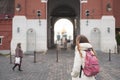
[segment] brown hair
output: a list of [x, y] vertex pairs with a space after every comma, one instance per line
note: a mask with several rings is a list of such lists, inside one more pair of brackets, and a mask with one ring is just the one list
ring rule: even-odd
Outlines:
[[76, 38], [76, 42], [77, 48], [80, 54], [81, 59], [82, 57], [82, 53], [80, 51], [80, 47], [79, 43], [89, 43], [88, 39], [83, 35], [78, 35]]
[[[80, 51], [80, 47], [79, 43], [89, 43], [88, 39], [83, 35], [78, 35], [76, 38], [76, 42], [77, 48], [80, 54], [81, 59], [83, 57], [81, 52]], [[96, 53], [92, 47], [92, 50], [95, 55]]]

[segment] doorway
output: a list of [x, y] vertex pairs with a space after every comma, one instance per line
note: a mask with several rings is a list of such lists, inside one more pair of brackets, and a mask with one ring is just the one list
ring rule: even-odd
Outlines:
[[100, 34], [100, 30], [97, 28], [93, 28], [91, 32], [91, 44], [92, 44], [94, 49], [96, 50], [100, 50], [100, 38], [101, 40]]
[[36, 45], [36, 36], [35, 29], [34, 31], [31, 27], [31, 29], [28, 29], [27, 34], [27, 52], [35, 51]]

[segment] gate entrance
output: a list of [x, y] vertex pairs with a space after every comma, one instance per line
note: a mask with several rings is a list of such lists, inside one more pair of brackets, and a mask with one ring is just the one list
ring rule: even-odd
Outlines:
[[80, 34], [80, 0], [48, 0], [47, 5], [47, 44], [48, 48], [54, 48], [55, 43], [54, 42], [55, 33], [54, 30], [54, 26], [57, 20], [64, 18], [70, 20], [73, 26], [73, 45], [75, 45], [75, 36], [76, 38], [77, 34]]

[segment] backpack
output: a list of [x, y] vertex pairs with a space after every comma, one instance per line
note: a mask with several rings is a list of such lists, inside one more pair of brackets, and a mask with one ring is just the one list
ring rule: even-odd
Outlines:
[[94, 76], [98, 73], [99, 73], [100, 69], [99, 64], [97, 57], [93, 54], [92, 50], [87, 50], [86, 53], [85, 64], [84, 68], [82, 68], [83, 71], [85, 75], [89, 77]]

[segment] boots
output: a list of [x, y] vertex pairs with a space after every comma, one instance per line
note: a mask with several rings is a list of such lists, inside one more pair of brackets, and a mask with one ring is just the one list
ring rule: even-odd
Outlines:
[[19, 72], [20, 71], [24, 71], [21, 69], [21, 65], [19, 64], [15, 64], [12, 69], [14, 72], [14, 70], [16, 67], [17, 65], [18, 67]]
[[19, 69], [17, 70], [22, 71], [24, 70], [21, 69], [21, 65], [19, 65]]
[[12, 69], [14, 72], [14, 70], [17, 65], [18, 64], [15, 64]]

